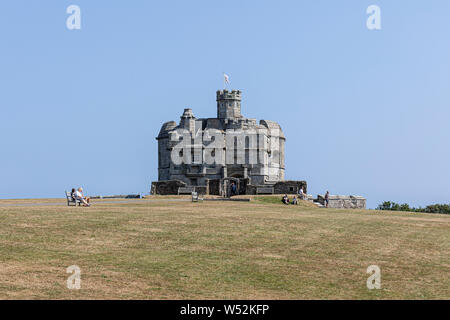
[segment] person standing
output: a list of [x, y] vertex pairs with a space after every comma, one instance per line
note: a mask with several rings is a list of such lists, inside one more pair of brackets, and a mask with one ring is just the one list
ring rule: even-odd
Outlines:
[[329, 200], [329, 191], [327, 191], [324, 198], [325, 198], [325, 202], [326, 208], [328, 208]]
[[233, 181], [231, 184], [231, 196], [233, 196], [237, 195], [237, 187], [235, 183]]
[[299, 191], [299, 196], [300, 200], [305, 200], [304, 196], [304, 192], [302, 186]]

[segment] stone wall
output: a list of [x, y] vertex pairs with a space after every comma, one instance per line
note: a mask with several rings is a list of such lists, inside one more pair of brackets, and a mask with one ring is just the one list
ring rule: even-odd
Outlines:
[[[187, 184], [185, 182], [178, 180], [168, 180], [164, 181], [158, 181], [152, 182], [151, 193], [153, 195], [178, 195], [178, 191], [180, 187], [187, 187]], [[209, 185], [204, 186], [194, 186], [192, 187], [194, 191], [201, 195], [205, 195], [209, 194]]]
[[207, 186], [195, 186], [194, 188], [195, 192], [196, 192], [200, 195], [206, 195], [210, 194], [208, 189], [210, 188]]
[[211, 179], [208, 181], [209, 189], [209, 194], [212, 195], [220, 195], [220, 179]]
[[303, 191], [306, 195], [307, 191], [307, 185], [306, 181], [298, 181], [289, 180], [283, 181], [277, 183], [273, 185], [246, 185], [246, 194], [250, 195], [254, 195], [258, 194], [257, 192], [258, 188], [263, 189], [273, 188], [273, 194], [298, 194], [299, 189], [303, 187]]
[[301, 181], [285, 180], [287, 181], [283, 181], [277, 182], [274, 186], [274, 194], [298, 194], [299, 189], [303, 187], [303, 191], [306, 195], [307, 191], [307, 185], [306, 181]]
[[[329, 198], [329, 202], [328, 207], [331, 208], [335, 208], [358, 209], [365, 209], [366, 207], [366, 200], [364, 197], [360, 196], [354, 196], [334, 195], [330, 195]], [[325, 202], [324, 195], [318, 195], [317, 197], [317, 201], [325, 206]]]
[[[245, 179], [239, 179], [239, 187], [238, 194], [257, 195], [257, 188], [273, 189], [273, 194], [298, 194], [299, 189], [303, 187], [304, 193], [307, 193], [307, 185], [306, 181], [285, 181], [279, 182], [273, 185], [249, 185], [249, 178]], [[152, 182], [151, 194], [158, 195], [178, 195], [178, 187], [186, 187], [188, 186], [186, 182], [179, 180], [167, 180], [165, 181], [158, 181]], [[221, 179], [206, 179], [206, 186], [192, 186], [198, 194], [221, 195]]]
[[257, 186], [253, 185], [247, 185], [246, 188], [246, 194], [249, 195], [256, 195], [256, 192]]
[[178, 180], [168, 180], [164, 181], [158, 181], [152, 182], [151, 190], [151, 194], [154, 195], [177, 195], [178, 193], [178, 188], [181, 187], [186, 187], [186, 183], [182, 181]]

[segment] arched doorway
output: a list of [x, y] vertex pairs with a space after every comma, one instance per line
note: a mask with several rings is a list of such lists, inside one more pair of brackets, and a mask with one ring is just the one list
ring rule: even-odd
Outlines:
[[226, 178], [222, 178], [220, 182], [220, 194], [224, 197], [229, 198], [231, 195], [231, 185], [233, 181], [235, 183], [239, 194], [240, 186], [240, 179], [235, 177], [228, 177]]

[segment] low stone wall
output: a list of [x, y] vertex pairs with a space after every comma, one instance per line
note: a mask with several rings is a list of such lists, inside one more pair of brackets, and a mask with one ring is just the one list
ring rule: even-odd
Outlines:
[[262, 190], [263, 189], [273, 188], [273, 194], [297, 194], [301, 187], [304, 193], [307, 194], [307, 185], [306, 181], [298, 181], [289, 180], [285, 181], [281, 181], [273, 185], [246, 185], [246, 195], [254, 195], [258, 194], [258, 188]]
[[177, 195], [178, 193], [178, 188], [181, 187], [186, 187], [186, 183], [182, 181], [178, 180], [168, 180], [164, 181], [158, 181], [152, 182], [151, 190], [151, 194], [154, 195]]
[[256, 192], [258, 186], [254, 185], [247, 185], [246, 188], [246, 192], [245, 194], [250, 195], [254, 195], [258, 194]]
[[[365, 209], [366, 207], [366, 200], [364, 197], [360, 196], [354, 196], [334, 195], [330, 195], [329, 198], [329, 202], [328, 207], [331, 208], [335, 208], [358, 209]], [[325, 205], [325, 200], [324, 195], [318, 195], [317, 197], [317, 201], [323, 205]]]
[[[239, 187], [240, 185], [239, 194], [256, 195], [258, 188], [263, 189], [273, 189], [273, 194], [298, 194], [299, 189], [303, 188], [304, 193], [307, 193], [307, 185], [306, 181], [293, 181], [291, 180], [279, 182], [273, 185], [252, 185], [248, 184], [249, 180], [247, 179], [240, 179]], [[177, 195], [179, 187], [187, 187], [186, 183], [180, 180], [167, 180], [165, 181], [158, 181], [152, 182], [151, 190], [151, 194], [158, 195]], [[195, 186], [195, 191], [203, 195], [220, 195], [221, 181], [220, 179], [207, 180], [207, 186]]]
[[195, 192], [196, 192], [200, 195], [206, 195], [210, 194], [208, 190], [209, 189], [208, 186], [195, 186], [194, 188]]
[[[178, 191], [180, 187], [187, 187], [187, 184], [185, 182], [178, 180], [168, 180], [164, 181], [158, 181], [152, 182], [151, 191], [151, 195], [178, 195]], [[209, 186], [195, 186], [191, 188], [200, 195], [209, 195]]]
[[100, 196], [91, 196], [90, 199], [140, 199], [141, 197], [141, 195], [137, 194], [131, 194], [129, 195], [118, 195]]
[[307, 191], [307, 183], [306, 181], [302, 181], [286, 180], [287, 181], [282, 181], [277, 183], [273, 186], [274, 188], [274, 194], [298, 194], [300, 188], [303, 188], [303, 191], [306, 195]]

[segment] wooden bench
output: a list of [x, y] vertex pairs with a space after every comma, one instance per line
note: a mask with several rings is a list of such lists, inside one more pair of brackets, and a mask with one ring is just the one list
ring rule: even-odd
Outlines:
[[185, 194], [193, 194], [191, 193], [195, 192], [195, 187], [179, 187], [178, 190], [178, 195]]
[[199, 196], [197, 192], [192, 192], [192, 202], [204, 201], [203, 200], [203, 198], [199, 198]]
[[70, 206], [73, 204], [75, 206], [77, 206], [77, 203], [80, 207], [82, 202], [80, 200], [73, 198], [70, 192], [65, 191], [66, 196], [67, 200], [67, 205]]

